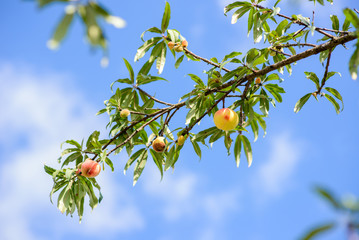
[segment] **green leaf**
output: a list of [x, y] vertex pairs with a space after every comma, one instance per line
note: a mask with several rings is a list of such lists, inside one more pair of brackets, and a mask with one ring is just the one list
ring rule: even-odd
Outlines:
[[350, 23], [352, 23], [352, 24], [357, 30], [358, 32], [359, 28], [359, 19], [356, 13], [352, 10], [348, 8], [345, 8], [343, 11], [344, 14]]
[[133, 85], [134, 81], [134, 72], [132, 67], [128, 61], [124, 58], [123, 59], [130, 75], [131, 82]]
[[46, 173], [52, 176], [53, 174], [53, 173], [57, 170], [46, 165], [44, 165], [44, 169]]
[[153, 46], [159, 41], [163, 38], [161, 37], [153, 37], [145, 42], [141, 47], [139, 47], [136, 53], [134, 60], [135, 62], [142, 58], [149, 49]]
[[[357, 72], [359, 64], [359, 38], [356, 44], [354, 52], [350, 59], [349, 64], [349, 70], [351, 74], [352, 79], [355, 80], [357, 79]], [[359, 33], [359, 30], [358, 31]]]
[[148, 32], [157, 33], [161, 34], [162, 33], [161, 30], [156, 27], [151, 27], [153, 28], [150, 28], [144, 31], [141, 35], [142, 36], [140, 36], [142, 41], [144, 41], [144, 39], [143, 38], [145, 33]]
[[199, 157], [201, 160], [201, 150], [197, 142], [192, 139], [191, 138], [191, 142], [196, 153]]
[[311, 72], [304, 72], [306, 76], [307, 79], [309, 79], [315, 83], [317, 89], [321, 88], [320, 87], [319, 79], [315, 73]]
[[252, 163], [252, 152], [251, 145], [247, 137], [243, 135], [240, 135], [241, 140], [243, 144], [243, 146], [246, 156], [248, 164], [248, 167], [250, 167]]
[[340, 107], [338, 103], [337, 103], [333, 97], [328, 94], [325, 94], [325, 96], [333, 105], [337, 114], [341, 113], [340, 112]]
[[167, 29], [169, 24], [171, 11], [170, 10], [170, 5], [167, 1], [166, 4], [165, 9], [162, 19], [161, 27], [162, 33], [166, 33], [165, 32]]
[[304, 105], [309, 99], [312, 95], [312, 93], [309, 93], [305, 95], [301, 98], [299, 100], [295, 105], [294, 110], [295, 113], [299, 112]]
[[327, 201], [330, 205], [336, 209], [338, 209], [342, 208], [341, 204], [340, 203], [334, 196], [330, 191], [322, 187], [318, 187], [318, 185], [315, 189], [316, 193], [322, 198]]
[[62, 169], [65, 165], [67, 165], [71, 162], [75, 161], [77, 158], [82, 157], [82, 156], [81, 152], [76, 152], [72, 154], [66, 158], [61, 166]]
[[164, 170], [167, 171], [173, 164], [175, 160], [174, 156], [175, 150], [175, 146], [173, 146], [167, 154], [166, 160], [165, 163]]
[[231, 24], [235, 24], [240, 17], [241, 17], [248, 11], [253, 7], [249, 6], [245, 6], [241, 8], [240, 8], [233, 13], [231, 21]]
[[326, 90], [332, 94], [333, 94], [333, 96], [340, 100], [342, 103], [342, 107], [341, 111], [343, 111], [344, 107], [344, 104], [343, 99], [341, 95], [336, 89], [328, 87], [325, 87], [325, 91]]
[[114, 169], [113, 162], [107, 157], [106, 157], [104, 161], [111, 169], [113, 173]]
[[165, 43], [163, 42], [161, 42], [162, 48], [160, 56], [157, 58], [156, 67], [158, 70], [158, 74], [161, 74], [163, 71], [166, 60], [166, 56], [167, 48]]
[[51, 3], [56, 2], [68, 2], [71, 0], [37, 0], [39, 5], [39, 7], [43, 7]]
[[138, 157], [142, 154], [143, 154], [144, 150], [145, 152], [146, 150], [147, 149], [143, 148], [139, 150], [132, 155], [127, 162], [124, 169], [124, 175], [126, 175], [126, 172], [128, 169]]
[[69, 27], [72, 22], [74, 14], [74, 12], [70, 13], [66, 13], [60, 21], [57, 26], [52, 37], [49, 41], [48, 43], [48, 47], [51, 49], [56, 49], [62, 40], [63, 40], [67, 33]]
[[239, 166], [240, 162], [241, 148], [242, 144], [240, 135], [238, 135], [235, 142], [234, 148], [234, 152], [237, 169]]
[[334, 223], [330, 223], [328, 224], [324, 224], [316, 227], [310, 230], [305, 236], [300, 239], [302, 240], [310, 240], [319, 235], [332, 229], [335, 225]]
[[143, 76], [140, 78], [138, 78], [137, 84], [138, 86], [150, 83], [156, 81], [162, 80], [163, 81], [169, 81], [161, 77], [155, 76]]
[[330, 18], [332, 22], [332, 28], [335, 30], [339, 30], [339, 20], [337, 16], [335, 15], [331, 15]]
[[192, 74], [188, 74], [188, 76], [190, 76], [193, 81], [198, 84], [201, 88], [205, 88], [205, 84], [203, 82], [201, 78], [196, 75]]
[[285, 93], [284, 89], [280, 87], [276, 84], [266, 84], [264, 87], [271, 93], [278, 102], [282, 102], [282, 98], [280, 94], [281, 93]]
[[133, 187], [136, 184], [145, 167], [147, 160], [148, 155], [148, 151], [144, 150], [142, 153], [139, 157], [136, 163], [134, 171], [133, 183]]
[[248, 6], [252, 5], [248, 2], [242, 1], [238, 1], [233, 3], [232, 3], [228, 5], [224, 8], [224, 14], [225, 14], [235, 8], [247, 5]]
[[156, 152], [152, 149], [150, 149], [150, 152], [152, 156], [152, 158], [159, 170], [161, 174], [161, 181], [163, 177], [163, 158], [162, 154]]
[[184, 55], [183, 55], [177, 59], [175, 63], [175, 68], [177, 69], [180, 65], [182, 62], [184, 58]]

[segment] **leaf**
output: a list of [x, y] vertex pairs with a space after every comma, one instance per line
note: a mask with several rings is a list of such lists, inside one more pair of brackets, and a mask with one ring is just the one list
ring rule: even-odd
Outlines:
[[175, 63], [175, 68], [177, 69], [180, 65], [182, 62], [184, 58], [184, 55], [183, 55], [177, 59]]
[[332, 28], [335, 30], [339, 30], [339, 20], [337, 16], [335, 15], [331, 15], [330, 18], [332, 22]]
[[351, 74], [352, 79], [355, 80], [357, 79], [357, 71], [359, 64], [359, 38], [356, 45], [354, 52], [350, 59], [349, 64], [349, 70]]
[[163, 159], [162, 154], [156, 152], [152, 149], [150, 149], [150, 152], [152, 156], [152, 158], [159, 170], [161, 174], [161, 181], [163, 177]]
[[53, 175], [53, 173], [57, 170], [46, 165], [44, 165], [44, 169], [47, 174], [52, 175]]
[[343, 111], [344, 107], [344, 104], [343, 99], [341, 95], [336, 89], [328, 87], [325, 87], [325, 91], [326, 90], [332, 94], [333, 94], [333, 96], [340, 100], [342, 103], [342, 107], [341, 111]]
[[243, 147], [247, 158], [248, 166], [249, 167], [251, 166], [252, 162], [252, 152], [251, 145], [247, 137], [243, 135], [240, 135], [242, 143], [243, 143]]
[[66, 158], [61, 166], [62, 169], [65, 165], [67, 165], [71, 162], [75, 161], [77, 158], [82, 157], [82, 156], [81, 152], [76, 152], [72, 154]]
[[166, 4], [165, 9], [162, 19], [161, 27], [162, 33], [165, 33], [166, 29], [167, 30], [169, 23], [171, 10], [170, 12], [170, 5], [167, 1]]
[[359, 19], [356, 13], [352, 10], [348, 8], [345, 8], [343, 11], [344, 14], [350, 23], [352, 23], [352, 24], [357, 30], [358, 32], [359, 28]]
[[328, 224], [324, 224], [314, 228], [315, 229], [311, 229], [305, 236], [300, 239], [302, 240], [308, 240], [315, 239], [313, 238], [327, 231], [332, 229], [335, 225], [334, 223], [330, 223]]
[[175, 150], [175, 146], [173, 146], [167, 154], [166, 160], [165, 163], [164, 170], [167, 171], [173, 164], [175, 159], [174, 156]]
[[144, 150], [146, 151], [143, 151], [136, 163], [134, 171], [133, 183], [133, 187], [136, 184], [145, 167], [147, 160], [148, 155], [148, 151]]
[[235, 142], [234, 148], [234, 152], [237, 169], [239, 166], [240, 162], [241, 148], [242, 144], [240, 135], [238, 135]]
[[145, 42], [141, 47], [139, 47], [136, 53], [134, 60], [135, 62], [142, 58], [149, 49], [159, 41], [163, 38], [161, 37], [153, 37]]
[[317, 89], [321, 88], [320, 87], [319, 79], [315, 73], [311, 72], [304, 72], [306, 76], [307, 79], [309, 79], [315, 83]]
[[241, 8], [240, 8], [233, 13], [231, 21], [231, 24], [235, 24], [240, 17], [241, 17], [248, 11], [253, 7], [249, 6], [245, 6]]
[[317, 186], [315, 189], [315, 190], [318, 195], [329, 203], [330, 203], [330, 205], [336, 209], [338, 209], [342, 208], [342, 207], [339, 201], [334, 197], [332, 193], [328, 192], [330, 191], [322, 187]]
[[312, 93], [309, 93], [305, 95], [301, 98], [299, 100], [295, 105], [294, 110], [295, 113], [298, 113], [304, 105], [309, 99], [312, 95]]
[[146, 30], [142, 33], [140, 37], [143, 42], [144, 40], [143, 38], [145, 33], [148, 32], [157, 33], [161, 34], [162, 33], [161, 30], [156, 27], [151, 27], [153, 28], [150, 28]]
[[333, 97], [328, 94], [325, 94], [325, 96], [333, 105], [337, 114], [341, 113], [340, 112], [340, 107], [338, 103], [337, 103]]
[[205, 84], [203, 82], [201, 78], [196, 75], [192, 74], [188, 74], [194, 82], [198, 84], [201, 88], [205, 88]]
[[247, 6], [249, 5], [250, 7], [250, 3], [248, 2], [242, 1], [239, 1], [232, 3], [228, 5], [224, 8], [224, 14], [225, 14], [235, 8], [247, 5]]
[[69, 0], [38, 0], [39, 7], [43, 7], [51, 3], [56, 2], [69, 2]]
[[134, 72], [132, 67], [128, 61], [124, 58], [123, 59], [130, 75], [131, 82], [133, 85], [134, 81]]
[[63, 40], [67, 33], [69, 27], [72, 22], [74, 14], [74, 12], [70, 12], [72, 13], [66, 13], [60, 21], [57, 26], [52, 37], [48, 42], [48, 47], [51, 49], [56, 49], [62, 40]]
[[162, 46], [162, 50], [160, 56], [157, 58], [156, 67], [158, 70], [158, 74], [161, 74], [163, 72], [164, 64], [165, 66], [166, 56], [167, 48], [165, 43], [163, 42], [159, 44], [163, 45]]
[[197, 142], [192, 139], [191, 138], [191, 142], [196, 153], [199, 157], [201, 160], [201, 150]]
[[126, 175], [126, 172], [128, 169], [139, 156], [145, 151], [147, 150], [144, 148], [143, 148], [139, 150], [132, 155], [127, 162], [124, 169], [124, 175]]

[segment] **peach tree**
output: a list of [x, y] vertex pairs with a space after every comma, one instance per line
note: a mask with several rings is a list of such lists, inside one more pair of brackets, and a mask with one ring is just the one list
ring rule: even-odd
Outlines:
[[[338, 114], [343, 108], [343, 99], [339, 91], [333, 88], [328, 80], [338, 73], [330, 70], [330, 62], [332, 56], [338, 48], [347, 48], [345, 44], [355, 40], [356, 44], [351, 52], [349, 70], [353, 79], [357, 79], [357, 70], [359, 63], [359, 24], [358, 11], [347, 8], [342, 11], [346, 21], [340, 22], [336, 15], [330, 16], [331, 27], [323, 27], [314, 25], [314, 15], [309, 17], [294, 13], [289, 15], [282, 14], [279, 0], [271, 8], [260, 5], [265, 0], [235, 1], [224, 8], [224, 15], [232, 12], [231, 21], [233, 25], [246, 14], [248, 25], [248, 34], [252, 32], [254, 43], [264, 43], [265, 48], [253, 48], [244, 53], [234, 51], [225, 55], [222, 59], [201, 57], [189, 49], [190, 39], [186, 39], [179, 31], [170, 27], [171, 6], [166, 2], [162, 19], [159, 24], [144, 31], [140, 37], [143, 42], [134, 56], [134, 63], [143, 58], [148, 59], [136, 74], [129, 60], [123, 59], [128, 72], [127, 76], [122, 76], [110, 85], [114, 94], [105, 101], [105, 107], [97, 113], [109, 115], [107, 138], [100, 138], [100, 131], [95, 131], [84, 141], [66, 140], [66, 147], [58, 160], [61, 165], [59, 170], [45, 165], [45, 171], [52, 176], [54, 184], [50, 194], [51, 202], [53, 193], [58, 192], [57, 205], [61, 212], [72, 215], [77, 211], [80, 221], [83, 215], [86, 195], [88, 196], [90, 208], [95, 208], [102, 199], [101, 189], [95, 178], [105, 167], [114, 171], [112, 156], [124, 151], [129, 155], [124, 168], [124, 174], [134, 164], [133, 185], [139, 180], [148, 160], [154, 161], [162, 178], [165, 171], [175, 168], [177, 161], [181, 161], [180, 152], [185, 145], [193, 149], [200, 159], [203, 147], [207, 147], [217, 141], [223, 141], [228, 155], [233, 154], [234, 163], [238, 168], [243, 154], [247, 161], [247, 165], [251, 166], [253, 157], [250, 138], [257, 140], [260, 127], [266, 132], [266, 118], [270, 110], [282, 101], [282, 94], [286, 92], [281, 85], [282, 79], [281, 75], [286, 71], [290, 74], [295, 63], [318, 54], [323, 67], [316, 72], [305, 72], [306, 78], [313, 82], [312, 88], [299, 99], [294, 107], [294, 112], [299, 112], [310, 98], [323, 99], [331, 103]], [[157, 81], [168, 81], [159, 75], [165, 70], [166, 59], [172, 55], [176, 59], [174, 68], [179, 68], [182, 61], [186, 58], [195, 64], [199, 61], [207, 63], [203, 76], [187, 73], [195, 84], [192, 90], [184, 93], [176, 104], [157, 98], [150, 92], [144, 90], [144, 86]], [[66, 34], [68, 27], [76, 14], [83, 21], [90, 44], [100, 46], [106, 51], [106, 40], [97, 22], [97, 18], [103, 18], [110, 23], [119, 26], [122, 19], [110, 15], [104, 8], [94, 1], [83, 2], [62, 0], [69, 4], [66, 8], [66, 12], [56, 29], [50, 45], [57, 46]], [[201, 129], [197, 126], [200, 121], [214, 118], [213, 128]], [[177, 126], [172, 124], [175, 114], [182, 120], [182, 124]], [[56, 1], [39, 0], [40, 7]], [[151, 76], [150, 71], [156, 67], [158, 74]], [[324, 5], [324, 0], [316, 0], [320, 4]], [[98, 189], [98, 195], [93, 189]]]

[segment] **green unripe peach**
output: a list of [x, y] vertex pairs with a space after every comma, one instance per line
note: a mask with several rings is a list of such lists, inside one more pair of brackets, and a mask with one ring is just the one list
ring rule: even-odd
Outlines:
[[101, 171], [101, 167], [99, 163], [89, 158], [85, 160], [86, 161], [82, 163], [81, 168], [81, 175], [88, 178], [93, 178], [99, 175], [100, 171]]
[[239, 118], [237, 113], [231, 109], [228, 108], [224, 108], [217, 111], [214, 116], [214, 122], [217, 128], [222, 130], [227, 131], [235, 129], [239, 122]]
[[123, 109], [122, 111], [121, 109], [120, 116], [122, 118], [126, 118], [130, 115], [130, 111], [127, 109]]
[[153, 150], [160, 153], [164, 151], [166, 146], [166, 144], [164, 138], [165, 137], [157, 137], [152, 143]]
[[182, 45], [178, 45], [174, 47], [174, 50], [177, 52], [182, 52], [183, 50], [183, 46]]
[[186, 139], [182, 134], [181, 136], [179, 136], [177, 140], [177, 144], [180, 146], [183, 145]]

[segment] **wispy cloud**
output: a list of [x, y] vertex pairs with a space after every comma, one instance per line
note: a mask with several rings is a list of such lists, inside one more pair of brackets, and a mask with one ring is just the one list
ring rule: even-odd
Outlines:
[[[101, 175], [99, 179], [110, 191], [103, 193], [108, 197], [101, 205], [101, 210], [96, 209], [92, 214], [88, 214], [82, 224], [78, 225], [77, 219], [63, 216], [55, 207], [50, 204], [48, 196], [52, 184], [51, 179], [43, 170], [43, 163], [55, 166], [60, 151], [59, 144], [67, 138], [73, 138], [79, 140], [90, 133], [90, 131], [106, 124], [95, 118], [96, 111], [72, 86], [69, 77], [55, 73], [49, 74], [38, 74], [30, 69], [20, 68], [10, 64], [0, 64], [0, 107], [2, 114], [0, 121], [0, 147], [1, 151], [0, 186], [3, 193], [0, 197], [0, 239], [41, 239], [41, 232], [50, 230], [53, 234], [60, 235], [72, 233], [95, 234], [101, 235], [105, 232], [121, 232], [139, 229], [144, 226], [144, 220], [139, 210], [131, 201], [131, 194], [124, 194], [120, 197], [114, 193], [111, 197], [111, 191], [117, 192], [122, 186], [105, 174]], [[33, 223], [36, 217], [36, 224]]]
[[303, 149], [303, 144], [299, 141], [292, 138], [288, 132], [285, 132], [273, 138], [268, 156], [268, 160], [262, 164], [255, 175], [255, 189], [259, 188], [265, 193], [273, 195], [278, 195], [282, 193], [288, 186], [291, 182], [291, 178], [295, 171], [300, 159], [300, 153]]

